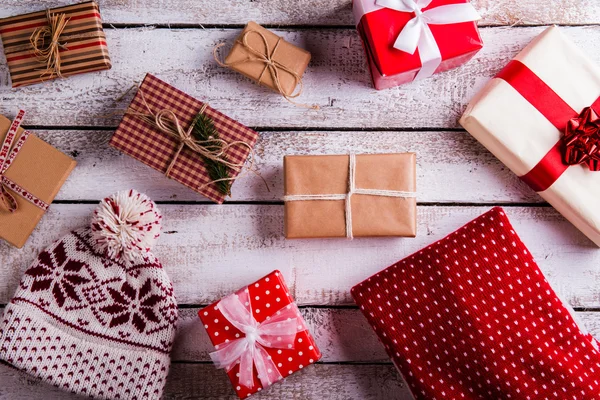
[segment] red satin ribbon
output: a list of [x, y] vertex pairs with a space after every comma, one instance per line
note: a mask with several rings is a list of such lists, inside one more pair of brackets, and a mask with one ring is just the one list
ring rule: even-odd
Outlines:
[[[496, 77], [505, 80], [563, 134], [569, 121], [579, 115], [576, 111], [571, 108], [560, 96], [524, 64], [516, 60], [512, 60]], [[570, 166], [563, 162], [564, 145], [560, 139], [541, 160], [541, 161], [526, 174], [519, 177], [538, 193], [547, 190]], [[591, 107], [595, 110], [600, 110], [600, 96]]]

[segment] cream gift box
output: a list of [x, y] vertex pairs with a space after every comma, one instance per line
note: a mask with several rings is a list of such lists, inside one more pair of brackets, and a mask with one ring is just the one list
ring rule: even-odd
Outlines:
[[[568, 146], [565, 137], [568, 128], [584, 123], [580, 117], [590, 108], [600, 113], [600, 69], [595, 65], [555, 27], [550, 27], [536, 38], [474, 97], [460, 121], [464, 128], [515, 173], [526, 182], [596, 244], [600, 246], [600, 174], [586, 163], [570, 165], [565, 161], [567, 148], [585, 143], [589, 152], [594, 149], [593, 142], [600, 143], [600, 132], [594, 127], [598, 122], [586, 125], [586, 133], [582, 132], [578, 140]], [[598, 148], [592, 157], [599, 157]]]

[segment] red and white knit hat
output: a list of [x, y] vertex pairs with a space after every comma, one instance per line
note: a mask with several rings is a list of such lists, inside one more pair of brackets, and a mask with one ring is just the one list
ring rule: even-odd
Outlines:
[[155, 204], [145, 195], [132, 191], [123, 191], [103, 200], [95, 212], [91, 227], [72, 232], [43, 251], [24, 275], [14, 297], [6, 308], [0, 327], [0, 357], [15, 367], [65, 390], [102, 399], [160, 399], [171, 362], [169, 355], [174, 339], [177, 317], [177, 306], [171, 282], [158, 260], [151, 252], [151, 247], [159, 236], [161, 216]]

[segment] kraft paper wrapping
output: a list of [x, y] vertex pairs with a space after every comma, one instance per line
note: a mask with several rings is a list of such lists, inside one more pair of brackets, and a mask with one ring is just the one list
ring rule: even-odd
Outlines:
[[[225, 61], [232, 69], [263, 85], [268, 87], [275, 91], [279, 91], [265, 63], [261, 61], [250, 61], [239, 63], [241, 61], [249, 57], [255, 57], [240, 42], [248, 31], [257, 31], [264, 35], [269, 47], [270, 53], [274, 62], [283, 65], [301, 77], [306, 69], [311, 58], [311, 54], [307, 51], [289, 43], [282, 39], [276, 50], [274, 51], [276, 45], [280, 37], [259, 25], [253, 22], [249, 22], [237, 39]], [[298, 83], [294, 76], [285, 70], [278, 68], [280, 84], [284, 95], [292, 95]], [[252, 33], [246, 36], [248, 44], [259, 52], [266, 54], [267, 52], [262, 38], [257, 33]]]
[[[49, 205], [51, 203], [77, 163], [72, 159], [34, 135], [30, 135], [12, 164], [5, 173], [6, 177]], [[41, 219], [45, 212], [17, 194], [14, 194], [18, 207], [14, 214], [0, 208], [0, 238], [19, 248], [23, 247], [28, 238]], [[0, 143], [4, 140], [11, 124], [10, 120], [0, 115]], [[18, 134], [19, 138], [23, 131], [22, 127]]]
[[[531, 170], [559, 140], [563, 134], [509, 84], [502, 79], [494, 78], [471, 102], [460, 121], [463, 127], [517, 175], [522, 176]], [[566, 38], [557, 27], [550, 27], [529, 44], [515, 59], [523, 63], [538, 76], [572, 108], [577, 112], [592, 105], [600, 95], [600, 69]], [[600, 172], [592, 172], [586, 166], [576, 165], [568, 168], [557, 181], [540, 195], [596, 244], [600, 247], [600, 211], [598, 207], [600, 196]]]
[[[57, 14], [63, 13], [70, 19], [65, 28], [58, 41], [65, 46], [60, 50], [61, 62], [61, 75], [66, 76], [95, 71], [110, 69], [111, 63], [98, 4], [93, 1], [51, 9], [50, 13]], [[46, 68], [45, 63], [39, 61], [30, 44], [30, 38], [36, 29], [41, 28], [48, 25], [47, 15], [45, 10], [38, 12], [0, 19], [0, 34], [7, 59], [13, 87], [29, 85], [42, 82], [50, 79], [50, 75], [42, 76]]]
[[[416, 236], [416, 198], [400, 198], [355, 194], [351, 198], [353, 236], [358, 237], [397, 236], [412, 237]], [[348, 192], [349, 155], [326, 155], [322, 156], [284, 156], [284, 190], [286, 195], [331, 194], [344, 194]], [[285, 202], [285, 238], [311, 238], [346, 237], [345, 216], [345, 202], [341, 200], [310, 200]], [[357, 155], [355, 174], [356, 188], [416, 192], [416, 154], [412, 153], [395, 154]]]

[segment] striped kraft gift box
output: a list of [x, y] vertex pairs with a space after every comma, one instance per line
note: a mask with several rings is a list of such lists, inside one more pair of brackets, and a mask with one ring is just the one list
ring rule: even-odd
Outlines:
[[102, 22], [98, 4], [93, 1], [41, 11], [23, 15], [0, 19], [0, 33], [8, 65], [13, 87], [30, 85], [61, 77], [95, 71], [110, 69], [111, 65], [105, 34], [102, 27]]

